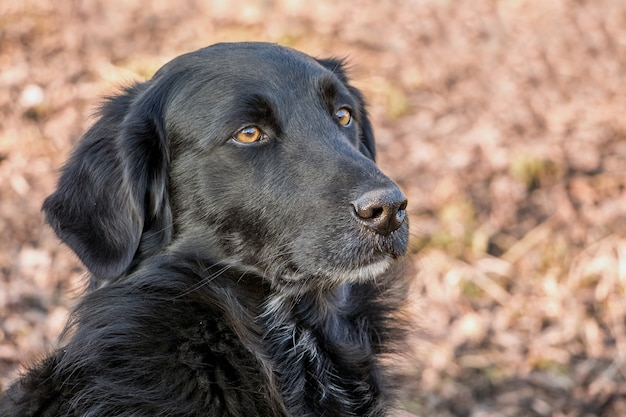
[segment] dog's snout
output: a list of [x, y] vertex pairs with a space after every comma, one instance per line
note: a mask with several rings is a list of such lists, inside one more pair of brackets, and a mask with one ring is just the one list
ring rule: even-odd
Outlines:
[[368, 228], [377, 233], [383, 235], [387, 235], [398, 229], [404, 221], [406, 216], [407, 199], [397, 187], [390, 188], [380, 189], [367, 192], [352, 202], [357, 219]]

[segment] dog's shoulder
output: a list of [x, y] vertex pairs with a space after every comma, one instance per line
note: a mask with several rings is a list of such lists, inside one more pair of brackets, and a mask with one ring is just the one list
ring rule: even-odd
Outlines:
[[6, 395], [4, 410], [28, 410], [26, 416], [53, 415], [114, 415], [118, 416], [159, 415], [196, 415], [199, 409], [207, 415], [242, 416], [282, 415], [270, 399], [275, 398], [254, 349], [257, 331], [250, 312], [242, 308], [231, 289], [217, 283], [233, 279], [220, 266], [208, 267], [181, 263], [163, 262], [145, 268], [126, 278], [87, 294], [76, 308], [68, 332], [66, 345], [23, 377]]

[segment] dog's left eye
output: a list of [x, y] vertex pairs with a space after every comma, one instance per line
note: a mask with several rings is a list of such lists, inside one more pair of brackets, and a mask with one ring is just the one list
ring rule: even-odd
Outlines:
[[351, 111], [347, 108], [343, 107], [345, 108], [340, 108], [335, 114], [336, 117], [340, 125], [344, 126], [348, 126], [350, 125], [352, 120], [352, 116]]
[[233, 139], [241, 143], [247, 144], [257, 142], [264, 139], [266, 136], [261, 129], [255, 126], [248, 126], [243, 128], [238, 131], [233, 135]]

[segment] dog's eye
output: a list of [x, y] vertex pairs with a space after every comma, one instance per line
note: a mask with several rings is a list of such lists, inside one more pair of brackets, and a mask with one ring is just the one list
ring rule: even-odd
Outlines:
[[265, 135], [261, 130], [261, 129], [255, 126], [248, 126], [239, 130], [233, 137], [233, 139], [239, 142], [247, 144], [257, 142], [263, 139]]
[[338, 121], [342, 126], [349, 126], [352, 120], [352, 116], [350, 110], [346, 108], [340, 108], [335, 114], [336, 117]]

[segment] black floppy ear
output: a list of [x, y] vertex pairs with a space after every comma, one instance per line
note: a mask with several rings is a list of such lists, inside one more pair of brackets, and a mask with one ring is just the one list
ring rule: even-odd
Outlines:
[[150, 82], [131, 86], [121, 94], [111, 98], [102, 106], [99, 119], [81, 139], [63, 169], [56, 191], [45, 200], [43, 207], [47, 220], [61, 240], [75, 252], [92, 274], [92, 284], [97, 286], [103, 281], [114, 280], [130, 270], [143, 259], [163, 248], [171, 239], [171, 215], [167, 194], [167, 183], [169, 159], [162, 115], [165, 98], [164, 92], [150, 86]]
[[374, 134], [368, 114], [366, 101], [361, 91], [349, 84], [349, 79], [346, 72], [344, 62], [340, 60], [332, 58], [326, 59], [318, 59], [317, 61], [323, 66], [335, 74], [357, 100], [359, 107], [360, 121], [359, 119], [360, 135], [360, 151], [369, 158], [375, 161], [376, 154]]

